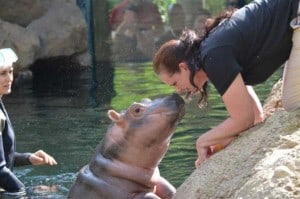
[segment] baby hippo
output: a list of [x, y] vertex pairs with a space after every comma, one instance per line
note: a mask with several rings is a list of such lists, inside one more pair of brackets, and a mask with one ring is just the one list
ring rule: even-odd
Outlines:
[[167, 151], [172, 136], [178, 124], [182, 118], [185, 112], [185, 104], [183, 99], [176, 93], [166, 97], [153, 100], [145, 99], [138, 103], [134, 103], [126, 110], [120, 113], [113, 110], [108, 110], [108, 116], [112, 122], [105, 135], [98, 145], [89, 165], [84, 166], [80, 171], [75, 182], [71, 188], [68, 197], [70, 199], [166, 199], [170, 199], [175, 195], [176, 189], [164, 178], [160, 176], [158, 166]]

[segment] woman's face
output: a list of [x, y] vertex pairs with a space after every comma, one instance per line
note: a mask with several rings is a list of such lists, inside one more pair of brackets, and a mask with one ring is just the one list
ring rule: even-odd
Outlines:
[[180, 71], [170, 76], [170, 74], [164, 70], [161, 71], [158, 76], [162, 82], [175, 88], [177, 93], [182, 94], [180, 93], [187, 92], [195, 93], [199, 90], [193, 86], [190, 82], [189, 78], [191, 73], [186, 64], [184, 63], [180, 63], [179, 66]]
[[1, 96], [7, 94], [9, 94], [11, 92], [11, 88], [13, 80], [13, 67], [11, 66], [7, 67], [0, 67], [0, 94]]

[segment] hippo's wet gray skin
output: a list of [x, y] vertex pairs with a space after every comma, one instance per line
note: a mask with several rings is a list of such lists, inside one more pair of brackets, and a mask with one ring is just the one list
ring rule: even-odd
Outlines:
[[173, 197], [176, 190], [167, 180], [160, 176], [159, 172], [158, 165], [167, 151], [172, 136], [177, 125], [184, 115], [185, 110], [183, 98], [176, 94], [154, 100], [146, 99], [139, 103], [133, 103], [127, 110], [120, 113], [113, 110], [108, 111], [108, 116], [112, 121], [112, 125], [108, 128], [107, 132], [102, 140], [98, 145], [92, 159], [91, 163], [80, 170], [76, 180], [69, 193], [68, 198], [71, 199], [137, 199], [141, 198], [154, 199], [169, 199]]

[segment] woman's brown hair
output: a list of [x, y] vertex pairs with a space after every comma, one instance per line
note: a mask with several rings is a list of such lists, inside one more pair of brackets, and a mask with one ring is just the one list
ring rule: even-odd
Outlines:
[[[223, 20], [231, 17], [234, 11], [235, 10], [231, 10], [225, 12], [219, 16], [215, 18], [211, 19], [207, 19], [205, 26], [205, 30], [203, 35], [197, 35], [195, 31], [187, 29], [183, 31], [181, 37], [177, 40], [171, 40], [163, 44], [156, 53], [153, 60], [153, 68], [155, 73], [158, 74], [162, 71], [166, 72], [171, 76], [179, 71], [179, 64], [182, 62], [186, 62], [190, 70], [191, 74], [189, 78], [191, 84], [200, 91], [200, 97], [198, 101], [198, 106], [201, 108], [206, 106], [207, 102], [207, 81], [201, 89], [196, 85], [193, 80], [196, 73], [198, 71], [202, 68], [201, 59], [201, 52], [200, 47], [201, 43], [214, 29]], [[186, 97], [190, 97], [190, 92], [188, 92]]]

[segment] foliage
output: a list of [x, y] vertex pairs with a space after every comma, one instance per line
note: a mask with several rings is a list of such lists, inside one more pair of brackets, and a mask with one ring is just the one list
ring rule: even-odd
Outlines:
[[223, 9], [224, 11], [225, 5], [225, 0], [203, 0], [203, 7], [208, 10], [213, 14], [217, 14], [221, 12]]
[[167, 19], [168, 6], [174, 3], [176, 3], [176, 0], [153, 0], [154, 3], [158, 6], [159, 10], [159, 11], [161, 14], [163, 21], [165, 22]]
[[119, 3], [122, 1], [120, 0], [108, 0], [109, 6], [109, 10], [110, 10]]
[[[222, 12], [225, 8], [226, 2], [226, 0], [203, 0], [203, 7], [208, 10], [213, 14], [218, 14]], [[249, 3], [253, 0], [246, 0], [246, 3]]]

